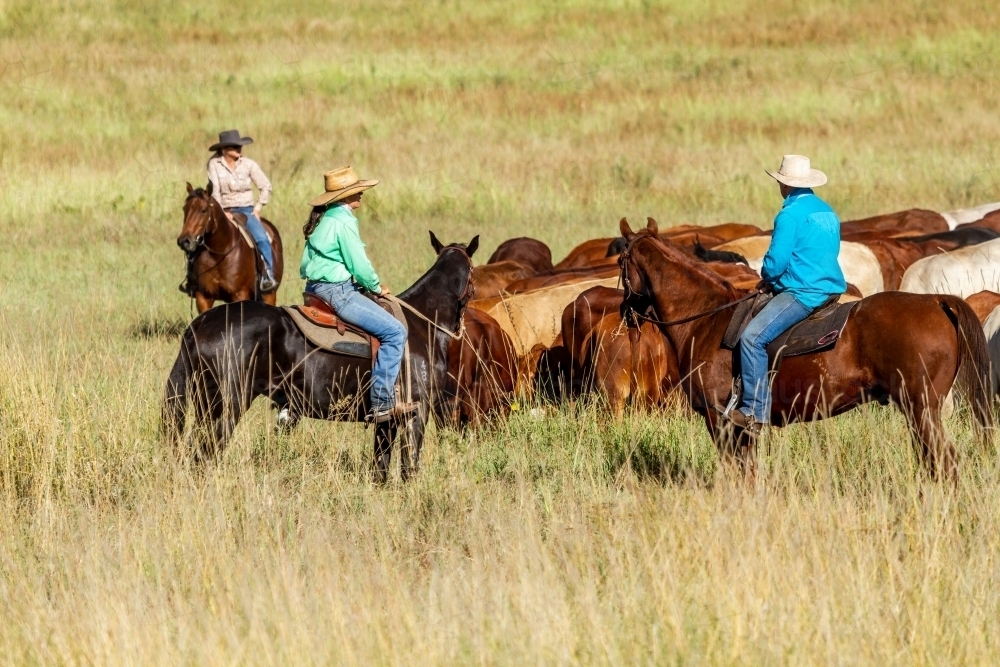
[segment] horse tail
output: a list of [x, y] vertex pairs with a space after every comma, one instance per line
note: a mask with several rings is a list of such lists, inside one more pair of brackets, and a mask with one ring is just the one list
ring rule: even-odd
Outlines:
[[193, 340], [193, 333], [190, 325], [183, 335], [179, 353], [168, 377], [161, 412], [161, 431], [170, 445], [179, 445], [181, 437], [185, 428], [189, 394], [192, 381], [190, 351]]
[[988, 345], [982, 325], [972, 308], [960, 297], [952, 296], [941, 296], [940, 304], [955, 326], [959, 344], [959, 367], [955, 385], [969, 400], [972, 408], [974, 429], [979, 440], [985, 442], [994, 422], [991, 401], [991, 383]]

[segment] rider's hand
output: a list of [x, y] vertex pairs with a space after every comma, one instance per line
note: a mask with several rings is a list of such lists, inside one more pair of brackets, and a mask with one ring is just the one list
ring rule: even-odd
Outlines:
[[762, 280], [755, 286], [754, 291], [763, 292], [767, 292], [771, 289], [769, 285], [765, 280]]
[[230, 221], [234, 221], [234, 215], [229, 211], [224, 211], [225, 214]]
[[259, 206], [255, 206], [253, 209], [253, 214], [258, 220], [261, 219], [261, 214], [262, 208]]
[[389, 296], [392, 294], [388, 287], [384, 284], [380, 285], [381, 290], [379, 294], [379, 296]]

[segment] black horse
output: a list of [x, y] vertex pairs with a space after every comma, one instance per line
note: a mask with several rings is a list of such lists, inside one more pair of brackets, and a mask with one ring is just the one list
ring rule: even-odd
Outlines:
[[[196, 457], [212, 456], [223, 447], [252, 401], [259, 396], [269, 397], [288, 418], [287, 425], [292, 428], [301, 417], [360, 422], [368, 412], [371, 360], [326, 352], [307, 341], [284, 309], [248, 300], [213, 308], [198, 316], [184, 332], [178, 357], [168, 379], [163, 409], [163, 426], [170, 441], [177, 445], [183, 432], [190, 400], [195, 417]], [[423, 319], [406, 309], [413, 400], [421, 404], [419, 411], [404, 425], [404, 441], [401, 447], [401, 473], [404, 480], [417, 470], [427, 417], [436, 391], [446, 383], [448, 335], [459, 331], [464, 307], [472, 296], [471, 258], [478, 247], [478, 235], [468, 244], [442, 245], [431, 231], [430, 238], [438, 257], [432, 267], [399, 298], [423, 315]], [[375, 426], [374, 467], [376, 480], [384, 482], [388, 475], [392, 445], [401, 424], [391, 421]]]

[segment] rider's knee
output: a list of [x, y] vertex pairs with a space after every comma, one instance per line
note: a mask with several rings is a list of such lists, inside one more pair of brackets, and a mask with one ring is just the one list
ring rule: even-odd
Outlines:
[[398, 322], [395, 322], [395, 326], [391, 327], [385, 337], [386, 338], [385, 342], [394, 343], [401, 345], [405, 343], [407, 336], [406, 328]]

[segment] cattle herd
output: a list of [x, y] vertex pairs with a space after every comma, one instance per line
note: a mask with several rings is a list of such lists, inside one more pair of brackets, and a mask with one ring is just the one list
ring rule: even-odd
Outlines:
[[[556, 400], [590, 394], [602, 396], [616, 415], [628, 404], [650, 407], [661, 405], [680, 383], [676, 354], [651, 323], [643, 324], [634, 355], [631, 339], [622, 326], [618, 257], [625, 247], [623, 238], [608, 237], [583, 241], [558, 263], [553, 263], [549, 247], [534, 238], [514, 238], [502, 243], [487, 262], [473, 269], [474, 297], [465, 312], [466, 337], [449, 345], [449, 381], [437, 406], [438, 419], [461, 427], [508, 413], [514, 395]], [[1000, 209], [999, 203], [947, 212], [914, 209], [843, 223], [839, 261], [850, 287], [841, 300], [859, 299], [881, 291], [950, 294], [966, 298], [983, 324], [990, 348], [994, 391], [1000, 384]], [[752, 290], [758, 282], [761, 263], [770, 241], [770, 232], [748, 224], [728, 223], [705, 227], [688, 225], [661, 228], [659, 236], [683, 248], [739, 290]]]

